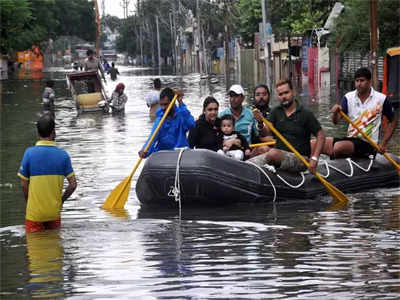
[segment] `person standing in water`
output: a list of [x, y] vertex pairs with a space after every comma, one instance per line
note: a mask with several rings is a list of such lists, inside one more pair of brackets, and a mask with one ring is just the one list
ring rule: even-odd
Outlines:
[[153, 82], [154, 88], [146, 97], [146, 103], [149, 108], [149, 116], [153, 121], [156, 117], [156, 113], [159, 107], [161, 86], [162, 87], [161, 81], [159, 78], [155, 78]]
[[111, 67], [108, 71], [107, 74], [110, 74], [111, 80], [114, 81], [117, 79], [117, 75], [121, 75], [120, 74], [118, 70], [115, 66], [114, 62], [111, 63]]
[[[63, 204], [72, 194], [75, 190], [77, 186], [75, 175], [72, 167], [70, 158], [67, 152], [56, 146], [55, 141], [56, 134], [54, 118], [49, 114], [45, 114], [39, 118], [36, 124], [39, 140], [36, 145], [28, 148], [25, 152], [17, 175], [21, 180], [21, 184], [26, 204], [26, 219], [25, 223], [27, 232], [35, 232], [50, 229], [58, 229], [61, 225], [61, 212]], [[62, 194], [64, 178], [68, 179], [68, 185]]]

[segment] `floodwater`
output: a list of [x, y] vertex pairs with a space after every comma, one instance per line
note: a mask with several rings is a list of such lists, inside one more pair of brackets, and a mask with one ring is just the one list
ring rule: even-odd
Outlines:
[[[104, 115], [100, 113], [77, 114], [74, 104], [67, 93], [64, 74], [60, 72], [46, 73], [44, 77], [56, 79], [56, 116], [57, 144], [69, 152], [79, 185], [75, 193], [64, 205], [61, 230], [30, 234], [26, 234], [23, 226], [25, 207], [19, 181], [16, 175], [24, 150], [36, 141], [34, 124], [41, 111], [41, 96], [44, 80], [9, 80], [1, 83], [1, 208], [0, 234], [1, 248], [1, 276], [0, 299], [255, 299], [400, 299], [400, 192], [398, 188], [375, 190], [349, 195], [349, 205], [341, 210], [328, 210], [330, 200], [328, 196], [311, 201], [270, 203], [217, 208], [191, 209], [183, 207], [181, 215], [175, 210], [142, 211], [134, 189], [141, 167], [135, 173], [129, 198], [124, 210], [112, 214], [100, 208], [110, 191], [130, 173], [138, 159], [137, 153], [149, 135], [152, 126], [144, 100], [155, 76], [149, 70], [120, 67], [121, 75], [116, 83], [108, 80], [107, 88], [111, 91], [117, 83], [124, 82], [129, 99], [123, 116]], [[223, 82], [215, 85], [201, 84], [199, 74], [180, 77], [166, 75], [160, 76], [164, 85], [183, 89], [185, 93], [184, 101], [196, 118], [200, 113], [203, 99], [212, 93], [219, 101], [222, 109], [228, 105]], [[305, 103], [316, 113], [329, 135], [334, 133], [327, 113], [334, 100], [322, 96], [319, 101], [304, 99]], [[398, 131], [389, 150], [400, 155]]]

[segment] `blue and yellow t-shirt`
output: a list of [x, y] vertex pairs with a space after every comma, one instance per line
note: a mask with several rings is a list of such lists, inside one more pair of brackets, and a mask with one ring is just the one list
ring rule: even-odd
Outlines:
[[26, 150], [20, 167], [17, 175], [22, 179], [29, 181], [29, 186], [28, 201], [26, 211], [26, 219], [38, 222], [42, 222], [56, 220], [60, 218], [62, 202], [62, 193], [64, 177], [71, 177], [74, 173], [72, 167], [70, 158], [67, 152], [57, 147], [53, 141], [38, 141], [35, 146], [30, 147]]

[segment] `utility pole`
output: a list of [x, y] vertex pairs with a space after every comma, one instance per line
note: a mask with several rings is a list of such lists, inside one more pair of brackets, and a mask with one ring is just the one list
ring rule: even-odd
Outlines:
[[175, 45], [175, 41], [173, 27], [172, 16], [172, 12], [169, 13], [170, 26], [171, 44], [171, 54], [175, 71], [176, 72], [175, 55], [175, 50], [174, 52]]
[[229, 39], [230, 41], [229, 35], [230, 37], [228, 22], [228, 6], [226, 0], [224, 2], [224, 21], [225, 41], [225, 79], [226, 87], [229, 87], [230, 83], [230, 73], [229, 60], [230, 62], [229, 53]]
[[267, 16], [266, 10], [266, 6], [265, 4], [266, 0], [261, 0], [262, 10], [263, 37], [264, 45], [264, 54], [266, 73], [266, 84], [271, 91], [270, 71], [269, 62], [270, 62], [269, 57], [268, 44], [268, 40], [266, 26], [266, 14]]
[[137, 3], [138, 10], [139, 26], [139, 35], [140, 53], [140, 65], [143, 66], [143, 39], [142, 26], [143, 20], [140, 18], [142, 18], [142, 14], [140, 0], [138, 0]]
[[372, 83], [374, 88], [377, 89], [378, 87], [378, 77], [377, 62], [378, 40], [377, 16], [377, 0], [370, 0], [370, 46], [371, 56], [370, 65], [372, 76]]
[[158, 55], [158, 65], [159, 75], [161, 75], [161, 55], [160, 42], [159, 27], [158, 14], [156, 17], [156, 23], [157, 35], [157, 39]]
[[99, 38], [101, 34], [101, 27], [99, 11], [97, 0], [95, 0], [94, 3], [95, 14], [96, 20], [96, 56], [99, 57], [100, 51], [99, 52], [100, 44], [100, 40]]
[[198, 43], [196, 46], [197, 46], [197, 58], [199, 69], [199, 73], [202, 74], [203, 72], [202, 66], [201, 47], [201, 38], [200, 19], [200, 13], [199, 4], [199, 0], [196, 0], [196, 8], [197, 32], [197, 39], [196, 39]]

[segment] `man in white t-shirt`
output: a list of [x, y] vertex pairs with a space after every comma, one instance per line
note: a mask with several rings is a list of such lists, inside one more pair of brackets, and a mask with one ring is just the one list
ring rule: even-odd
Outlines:
[[154, 90], [151, 91], [146, 97], [146, 103], [149, 108], [150, 108], [149, 113], [150, 119], [154, 120], [156, 116], [156, 113], [159, 107], [160, 97], [161, 85], [161, 81], [159, 78], [155, 78], [153, 82], [154, 86]]
[[[336, 126], [342, 117], [339, 111], [342, 111], [349, 116], [352, 121], [369, 137], [380, 147], [380, 153], [386, 152], [388, 143], [392, 136], [396, 125], [396, 120], [393, 107], [390, 100], [383, 94], [376, 91], [371, 85], [371, 73], [369, 69], [365, 68], [359, 68], [355, 74], [355, 84], [356, 90], [349, 92], [343, 96], [341, 105], [335, 104], [331, 110], [332, 114], [332, 121]], [[364, 140], [359, 132], [350, 124], [345, 138], [326, 138], [323, 153], [329, 155], [333, 158], [346, 157], [367, 157], [376, 153], [375, 149], [368, 141]], [[382, 129], [382, 135], [381, 140], [379, 137]]]

